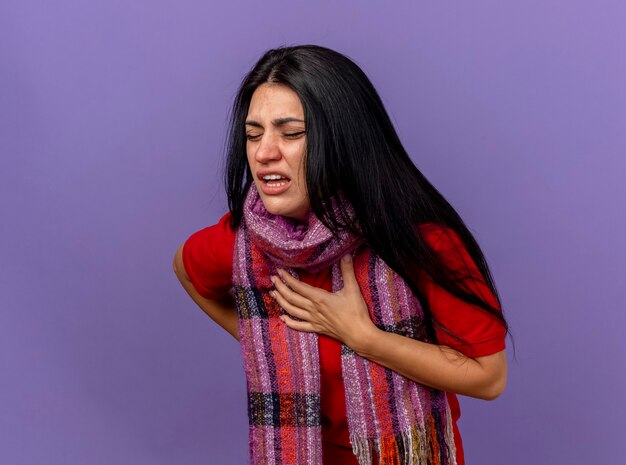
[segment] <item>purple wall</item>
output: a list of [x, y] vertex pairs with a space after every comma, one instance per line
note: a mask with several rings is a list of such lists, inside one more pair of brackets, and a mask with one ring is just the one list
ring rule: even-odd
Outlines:
[[514, 2], [479, 1], [445, 5], [369, 2], [246, 2], [101, 2], [4, 0], [0, 5], [0, 191], [0, 464], [60, 464], [245, 464], [247, 457], [245, 382], [236, 341], [201, 312], [183, 291], [171, 270], [175, 249], [193, 232], [216, 221], [227, 208], [218, 167], [224, 141], [227, 112], [239, 80], [265, 49], [282, 44], [318, 43], [347, 54], [360, 64], [376, 85], [415, 163], [461, 213], [481, 244], [494, 274], [518, 349], [514, 361], [509, 340], [509, 385], [494, 403], [463, 398], [461, 426], [469, 465], [618, 464], [626, 426], [625, 324], [626, 76], [626, 7], [623, 2], [536, 1]]

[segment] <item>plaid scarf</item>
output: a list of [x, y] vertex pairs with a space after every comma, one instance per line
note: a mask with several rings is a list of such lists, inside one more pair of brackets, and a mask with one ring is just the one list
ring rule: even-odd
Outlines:
[[[299, 224], [289, 218], [269, 213], [265, 208], [255, 187], [252, 183], [244, 203], [243, 220], [236, 233], [233, 261], [233, 288], [239, 319], [239, 334], [247, 387], [249, 430], [249, 455], [251, 465], [322, 465], [320, 399], [320, 372], [317, 333], [294, 330], [277, 318], [285, 312], [269, 294], [273, 287], [270, 278], [279, 266], [297, 278], [299, 268], [314, 272], [332, 266], [332, 291], [343, 287], [339, 261], [342, 255], [352, 252], [355, 275], [373, 322], [382, 330], [429, 342], [424, 325], [422, 307], [403, 279], [357, 237], [343, 231], [335, 238], [310, 210], [307, 224]], [[341, 365], [344, 384], [349, 435], [353, 450], [360, 465], [457, 464], [450, 410], [445, 392], [415, 382], [389, 369], [358, 355], [346, 345], [341, 345]]]

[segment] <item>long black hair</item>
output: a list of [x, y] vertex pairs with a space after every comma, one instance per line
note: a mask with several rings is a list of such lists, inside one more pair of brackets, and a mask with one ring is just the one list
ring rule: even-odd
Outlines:
[[[275, 48], [266, 51], [244, 78], [236, 95], [229, 119], [230, 127], [226, 150], [227, 157], [224, 178], [231, 215], [231, 228], [236, 229], [241, 223], [245, 195], [253, 180], [247, 161], [245, 123], [252, 95], [258, 86], [266, 82], [283, 84], [297, 93], [303, 106], [307, 141], [305, 159], [306, 186], [312, 211], [334, 234], [343, 227], [364, 236], [369, 246], [397, 273], [407, 282], [419, 300], [430, 323], [428, 330], [432, 338], [436, 340], [434, 329], [436, 325], [461, 343], [468, 342], [453, 333], [434, 317], [427, 302], [416, 284], [420, 269], [425, 271], [435, 283], [462, 300], [477, 306], [498, 320], [505, 327], [505, 335], [509, 333], [509, 327], [504, 317], [500, 299], [484, 256], [477, 242], [455, 210], [417, 168], [403, 147], [377, 92], [364, 72], [349, 57], [325, 47], [310, 44]], [[476, 275], [461, 275], [458, 269], [450, 269], [431, 248], [417, 225], [433, 223], [447, 231], [451, 229], [462, 242], [497, 301], [499, 307], [494, 307], [468, 284]], [[348, 215], [344, 210], [335, 215], [328, 200], [340, 193], [353, 205], [356, 223], [347, 221]]]

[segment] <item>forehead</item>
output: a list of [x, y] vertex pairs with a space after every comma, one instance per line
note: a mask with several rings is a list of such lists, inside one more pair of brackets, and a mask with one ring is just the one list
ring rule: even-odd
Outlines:
[[293, 117], [303, 119], [304, 115], [303, 108], [297, 93], [288, 87], [282, 84], [270, 83], [265, 83], [257, 87], [252, 96], [248, 112], [248, 118], [256, 120], [270, 119], [282, 117]]

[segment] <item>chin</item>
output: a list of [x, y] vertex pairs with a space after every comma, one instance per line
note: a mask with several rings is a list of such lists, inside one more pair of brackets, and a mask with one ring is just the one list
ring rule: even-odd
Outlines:
[[274, 215], [278, 215], [287, 217], [295, 219], [299, 221], [303, 221], [306, 219], [307, 215], [308, 208], [298, 207], [291, 206], [279, 201], [275, 202], [271, 200], [269, 201], [262, 199], [264, 205], [268, 212]]

